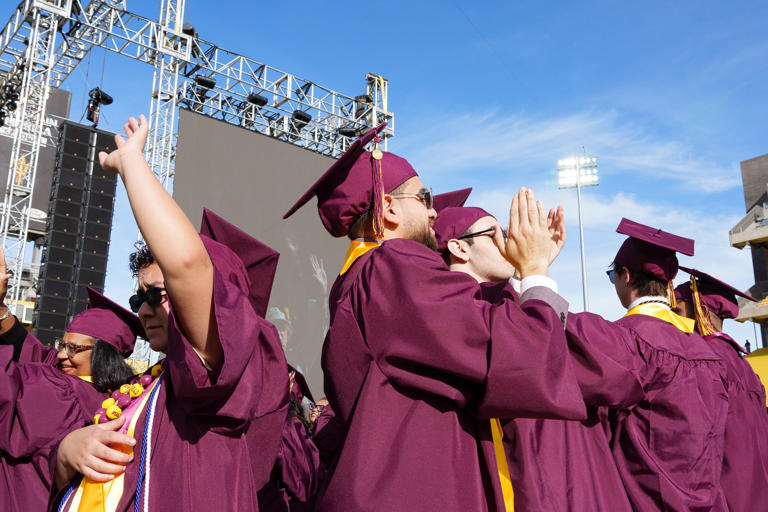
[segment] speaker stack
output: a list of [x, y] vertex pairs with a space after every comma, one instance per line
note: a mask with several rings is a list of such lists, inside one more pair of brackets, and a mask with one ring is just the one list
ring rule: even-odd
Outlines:
[[46, 344], [52, 344], [55, 339], [63, 336], [66, 327], [74, 315], [86, 309], [88, 298], [86, 287], [90, 286], [101, 292], [104, 286], [116, 187], [116, 175], [103, 170], [98, 161], [98, 152], [115, 150], [114, 134], [66, 120], [60, 127], [56, 160], [51, 189], [45, 238], [33, 324], [35, 336]]

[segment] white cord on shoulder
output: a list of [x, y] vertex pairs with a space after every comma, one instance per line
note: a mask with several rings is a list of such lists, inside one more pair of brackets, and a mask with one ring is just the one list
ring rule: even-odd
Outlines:
[[[149, 405], [148, 415], [150, 415], [147, 425], [148, 432], [147, 433], [146, 449], [144, 485], [143, 508], [145, 512], [149, 510], [149, 505], [150, 473], [150, 465], [152, 446], [152, 431], [155, 412], [155, 408], [157, 399], [157, 393], [153, 393], [152, 400]], [[162, 384], [158, 381], [157, 385], [158, 387]]]

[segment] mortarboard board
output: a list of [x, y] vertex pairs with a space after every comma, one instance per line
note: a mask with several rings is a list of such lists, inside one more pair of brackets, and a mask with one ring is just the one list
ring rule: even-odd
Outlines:
[[614, 260], [615, 264], [634, 270], [650, 274], [663, 281], [671, 281], [677, 273], [678, 267], [677, 252], [690, 256], [694, 255], [694, 240], [682, 237], [623, 218], [616, 231], [629, 237], [621, 246]]
[[212, 261], [218, 270], [247, 294], [254, 310], [263, 318], [266, 312], [278, 262], [279, 253], [209, 210], [204, 208], [200, 234]]
[[90, 336], [103, 341], [113, 346], [124, 356], [128, 356], [133, 350], [137, 336], [146, 337], [138, 316], [108, 298], [91, 287], [86, 287], [89, 298], [89, 308], [75, 316], [67, 327], [66, 331]]
[[448, 240], [456, 239], [464, 234], [474, 222], [484, 217], [493, 216], [481, 208], [475, 207], [446, 207], [439, 212], [433, 226], [438, 245], [438, 251], [447, 251]]
[[445, 208], [450, 207], [460, 207], [464, 205], [472, 190], [472, 187], [443, 193], [433, 196], [433, 207], [438, 214]]
[[[701, 302], [707, 309], [721, 319], [737, 318], [739, 309], [736, 297], [740, 296], [752, 301], [758, 301], [755, 298], [701, 271], [681, 266], [680, 269], [690, 274], [696, 281], [694, 285]], [[678, 286], [675, 290], [677, 299], [696, 304], [691, 280]]]
[[310, 200], [313, 196], [317, 197], [318, 213], [325, 228], [334, 237], [345, 236], [350, 228], [359, 217], [371, 208], [378, 214], [374, 216], [374, 229], [380, 236], [382, 227], [376, 225], [376, 219], [380, 219], [381, 194], [390, 193], [408, 179], [417, 176], [416, 172], [406, 160], [392, 153], [382, 152], [377, 149], [372, 152], [365, 150], [365, 146], [373, 140], [378, 143], [378, 135], [387, 124], [383, 123], [352, 143], [348, 150], [318, 179], [286, 213], [283, 218], [287, 218]]

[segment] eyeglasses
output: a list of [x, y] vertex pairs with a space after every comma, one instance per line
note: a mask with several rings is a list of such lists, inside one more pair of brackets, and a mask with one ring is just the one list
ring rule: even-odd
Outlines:
[[461, 236], [456, 239], [459, 240], [486, 235], [492, 237], [494, 236], [496, 227], [492, 225], [492, 227], [476, 232], [466, 234]]
[[144, 293], [140, 292], [134, 295], [129, 298], [129, 303], [131, 310], [135, 313], [137, 313], [145, 301], [150, 307], [156, 307], [165, 301], [167, 295], [165, 289], [166, 288], [149, 287]]
[[417, 199], [424, 204], [427, 209], [433, 209], [433, 197], [431, 188], [422, 188], [418, 193], [414, 194], [407, 193], [397, 194], [390, 194], [390, 197], [395, 198], [413, 198]]
[[61, 338], [55, 338], [55, 347], [57, 351], [65, 350], [68, 356], [72, 357], [81, 352], [93, 349], [93, 345], [79, 345], [77, 344], [64, 342]]
[[616, 269], [612, 269], [611, 270], [607, 270], [606, 273], [611, 284], [615, 284]]

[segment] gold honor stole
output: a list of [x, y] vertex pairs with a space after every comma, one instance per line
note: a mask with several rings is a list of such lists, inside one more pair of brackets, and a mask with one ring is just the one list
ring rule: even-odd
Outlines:
[[92, 376], [77, 376], [82, 380], [83, 380], [92, 384], [93, 383]]
[[[514, 506], [513, 490], [507, 461], [502, 443], [503, 433], [499, 420], [494, 418], [490, 422], [495, 454], [501, 487], [506, 511], [513, 512]], [[344, 275], [356, 260], [369, 251], [380, 246], [379, 242], [352, 240], [345, 257], [345, 261], [339, 275]]]
[[503, 434], [499, 419], [493, 418], [490, 422], [495, 455], [501, 488], [504, 502], [506, 512], [514, 512], [514, 494], [512, 485], [507, 461], [502, 442]]
[[[744, 358], [749, 363], [753, 370], [758, 376], [766, 389], [768, 389], [768, 348], [762, 348], [751, 353]], [[768, 408], [768, 396], [765, 403]]]
[[695, 320], [680, 316], [671, 311], [668, 307], [657, 303], [643, 303], [634, 307], [627, 312], [625, 316], [639, 314], [653, 317], [671, 324], [679, 330], [686, 333], [694, 333]]
[[378, 247], [379, 247], [379, 243], [374, 241], [370, 241], [352, 240], [346, 254], [344, 264], [340, 272], [340, 275], [344, 275], [347, 271], [357, 259], [369, 251]]
[[[104, 483], [90, 481], [85, 478], [82, 479], [68, 509], [69, 512], [102, 512], [115, 511], [123, 494], [124, 486], [124, 472], [112, 480]], [[122, 413], [128, 418], [120, 432], [134, 438], [135, 427], [153, 389], [161, 379], [156, 378], [153, 382], [144, 392], [141, 400], [136, 400]], [[133, 449], [129, 447], [121, 447], [120, 450], [133, 455]], [[135, 464], [140, 462], [134, 460]]]

